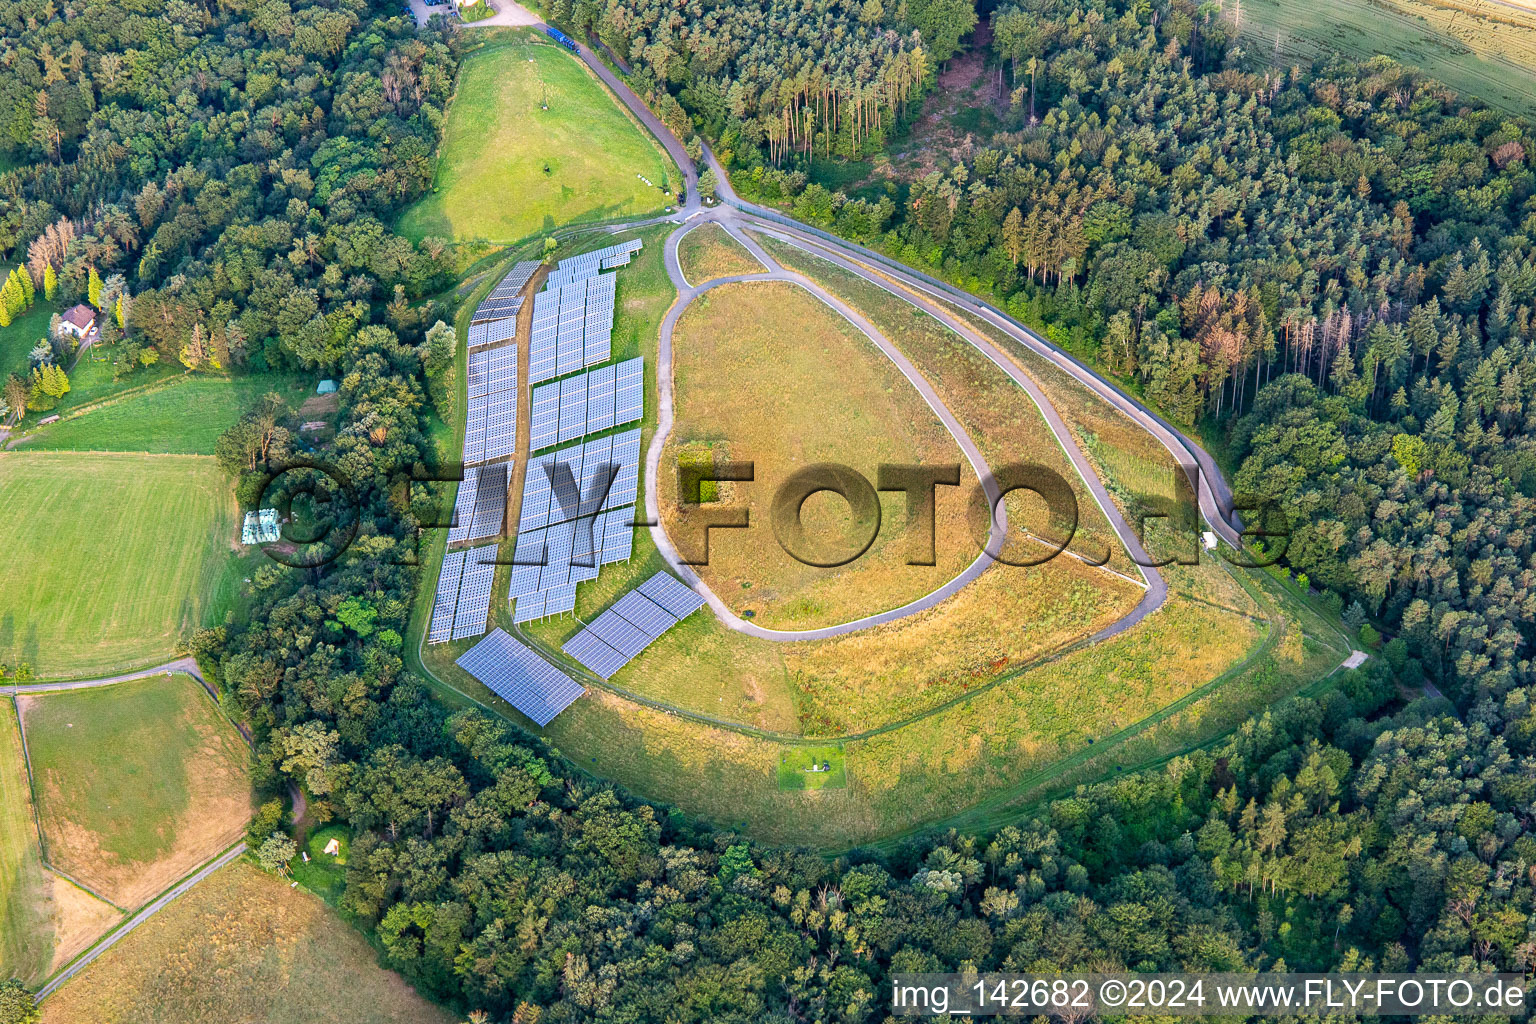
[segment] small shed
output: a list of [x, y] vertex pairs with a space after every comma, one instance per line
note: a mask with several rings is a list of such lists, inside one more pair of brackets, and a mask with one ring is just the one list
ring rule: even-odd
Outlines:
[[332, 379], [324, 379], [319, 382], [316, 390], [316, 394], [323, 395], [335, 393], [338, 389], [337, 383]]
[[326, 845], [323, 852], [334, 857], [340, 855], [340, 847], [339, 840], [333, 836]]

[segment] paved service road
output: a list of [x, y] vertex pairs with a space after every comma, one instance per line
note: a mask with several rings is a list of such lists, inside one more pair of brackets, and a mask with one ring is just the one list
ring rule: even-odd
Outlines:
[[16, 682], [0, 687], [0, 694], [14, 695], [18, 694], [86, 689], [98, 687], [160, 675], [183, 673], [190, 675], [207, 687], [195, 659], [191, 657], [185, 657], [150, 668], [113, 676], [87, 680], [52, 682]]
[[39, 1002], [47, 996], [165, 906], [211, 874], [236, 859], [246, 851], [245, 843], [241, 842], [167, 891], [137, 912], [128, 922], [120, 927], [49, 981], [35, 994]]

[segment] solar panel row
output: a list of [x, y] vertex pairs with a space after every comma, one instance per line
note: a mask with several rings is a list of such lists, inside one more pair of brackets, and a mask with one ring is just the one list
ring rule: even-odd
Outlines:
[[584, 687], [546, 661], [535, 652], [500, 629], [496, 629], [458, 659], [457, 664], [499, 696], [541, 727], [545, 726], [586, 691]]
[[465, 555], [464, 551], [451, 551], [445, 555], [438, 580], [428, 636], [428, 643], [441, 643], [450, 640]]
[[479, 635], [485, 631], [489, 612], [490, 595], [495, 573], [496, 545], [492, 544], [466, 550], [461, 584], [451, 637], [457, 640]]
[[[503, 463], [481, 467], [474, 484], [474, 514], [473, 522], [466, 539], [479, 540], [497, 536], [502, 533], [506, 512], [506, 503], [509, 486], [509, 464]], [[468, 469], [465, 476], [468, 484]]]
[[565, 652], [600, 677], [608, 679], [669, 629], [703, 604], [703, 599], [675, 578], [662, 571], [634, 590], [629, 592], [563, 646]]
[[477, 494], [479, 471], [478, 467], [466, 467], [456, 495], [452, 521], [449, 528], [448, 543], [453, 544], [467, 539], [473, 522], [473, 515], [477, 500]]
[[517, 349], [514, 344], [470, 353], [466, 436], [464, 450], [464, 460], [467, 465], [506, 457], [515, 453], [516, 410], [517, 396]]
[[[516, 310], [514, 309], [497, 319], [471, 324], [468, 333], [467, 347], [471, 351], [504, 343], [515, 339], [517, 327]], [[516, 301], [521, 304], [522, 298]]]
[[[515, 318], [523, 302], [520, 292], [541, 265], [536, 261], [523, 261], [518, 263], [486, 297], [471, 318], [472, 325], [501, 318]], [[476, 347], [474, 331], [472, 327], [470, 338], [470, 348]]]
[[613, 246], [567, 258], [559, 263], [546, 280], [546, 288], [557, 288], [573, 281], [580, 281], [595, 275], [602, 269], [609, 269], [629, 263], [631, 255], [642, 247], [641, 239], [633, 239]]

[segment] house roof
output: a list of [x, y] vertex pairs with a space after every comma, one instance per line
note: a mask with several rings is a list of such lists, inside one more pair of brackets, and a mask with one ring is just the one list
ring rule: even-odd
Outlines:
[[90, 326], [96, 318], [96, 312], [85, 304], [78, 304], [61, 315], [63, 320], [79, 328], [84, 329]]

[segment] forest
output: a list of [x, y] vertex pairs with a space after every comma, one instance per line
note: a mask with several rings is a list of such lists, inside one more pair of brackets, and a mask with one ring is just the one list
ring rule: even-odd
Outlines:
[[[426, 338], [451, 279], [447, 253], [430, 239], [416, 247], [389, 230], [396, 213], [425, 190], [456, 63], [455, 44], [365, 1], [14, 0], [0, 19], [0, 244], [84, 296], [94, 274], [130, 295], [124, 344], [183, 350], [198, 340], [220, 364], [322, 369], [340, 380], [340, 429], [319, 453], [358, 488], [358, 538], [324, 567], [258, 569], [248, 615], [195, 635], [192, 650], [256, 734], [258, 784], [268, 802], [250, 830], [258, 846], [281, 824], [287, 783], [301, 786], [316, 820], [344, 822], [355, 833], [341, 911], [379, 941], [383, 961], [436, 1000], [501, 1021], [879, 1021], [890, 972], [927, 969], [1526, 970], [1534, 958], [1536, 731], [1524, 646], [1532, 626], [1528, 399], [1536, 280], [1529, 126], [1477, 109], [1400, 67], [1374, 64], [1255, 71], [1208, 4], [1031, 0], [983, 12], [1008, 82], [1006, 128], [954, 165], [873, 195], [847, 197], [812, 181], [814, 147], [859, 155], [899, 133], [979, 14], [951, 3], [579, 4], [564, 14], [620, 51], [654, 102], [729, 153], [737, 176], [774, 188], [802, 214], [981, 290], [1119, 374], [1169, 414], [1229, 437], [1239, 484], [1275, 495], [1297, 524], [1288, 564], [1389, 636], [1364, 669], [1258, 715], [1218, 745], [1042, 805], [992, 836], [921, 836], [891, 855], [855, 851], [835, 859], [762, 846], [589, 778], [534, 738], [478, 711], [448, 711], [407, 668], [403, 650], [414, 594], [417, 514], [390, 484], [435, 458], [427, 433], [445, 345]], [[219, 445], [231, 477], [269, 469], [288, 447], [261, 407]], [[1428, 677], [1453, 699], [1419, 696]]]

